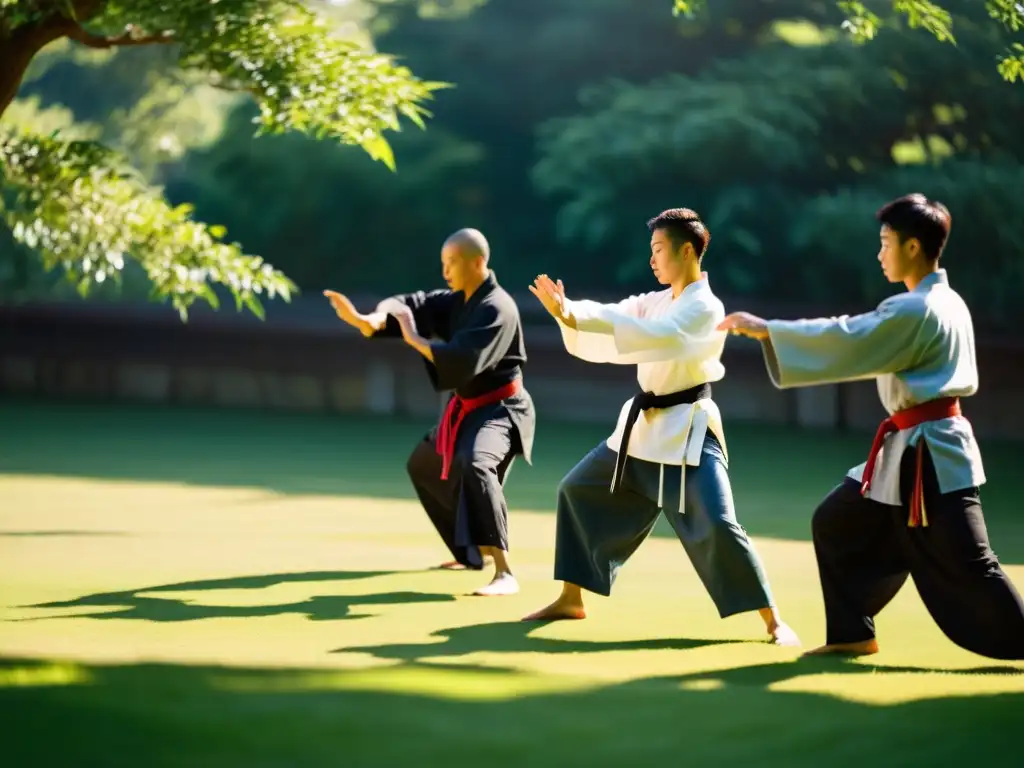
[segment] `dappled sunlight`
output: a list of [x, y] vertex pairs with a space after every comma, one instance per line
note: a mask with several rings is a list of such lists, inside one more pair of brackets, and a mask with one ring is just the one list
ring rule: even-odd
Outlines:
[[[76, 742], [25, 741], [54, 759], [32, 759], [31, 764], [67, 763], [84, 742], [114, 744], [127, 755], [143, 743], [146, 755], [172, 754], [185, 765], [230, 748], [229, 768], [265, 763], [286, 750], [289, 764], [333, 764], [342, 754], [367, 767], [402, 765], [412, 742], [420, 765], [450, 761], [452, 743], [472, 752], [496, 751], [495, 767], [550, 763], [553, 746], [569, 738], [573, 763], [662, 764], [685, 744], [687, 759], [701, 765], [818, 765], [815, 753], [794, 750], [794, 743], [826, 739], [841, 745], [851, 732], [871, 732], [856, 760], [905, 765], [941, 762], [970, 748], [972, 759], [1003, 754], [1024, 701], [1023, 665], [999, 665], [956, 649], [936, 629], [912, 588], [904, 589], [879, 620], [883, 651], [869, 660], [799, 659], [799, 649], [771, 647], [755, 613], [720, 620], [676, 540], [652, 536], [621, 572], [613, 598], [589, 597], [586, 621], [537, 623], [518, 620], [558, 593], [552, 577], [554, 518], [548, 511], [512, 511], [513, 565], [523, 591], [502, 599], [469, 596], [490, 574], [431, 570], [447, 556], [422, 512], [412, 500], [279, 493], [258, 488], [1, 475], [0, 524], [0, 715], [14, 732], [33, 733], [57, 718], [81, 735]], [[823, 620], [812, 549], [809, 542], [757, 537], [756, 542], [785, 617], [808, 646], [822, 641]], [[736, 739], [738, 729], [757, 728], [758, 739]], [[932, 735], [909, 746], [907, 729]], [[1024, 568], [1011, 567], [1010, 575], [1024, 583]]]
[[[720, 620], [676, 540], [651, 537], [622, 572], [613, 599], [589, 598], [590, 617], [583, 622], [527, 623], [518, 619], [550, 600], [559, 587], [551, 578], [554, 517], [547, 512], [514, 511], [512, 561], [523, 588], [519, 595], [484, 599], [468, 595], [488, 574], [430, 570], [447, 555], [415, 502], [359, 496], [290, 495], [255, 489], [33, 476], [0, 476], [0, 491], [19, 502], [0, 509], [0, 552], [5, 586], [0, 613], [0, 656], [52, 658], [106, 664], [136, 661], [279, 669], [275, 677], [225, 673], [209, 684], [227, 691], [375, 691], [460, 700], [503, 700], [651, 680], [672, 681], [673, 690], [699, 692], [754, 686], [781, 693], [798, 693], [875, 704], [1024, 690], [1021, 676], [973, 673], [979, 659], [952, 646], [932, 624], [913, 588], [904, 589], [879, 621], [884, 650], [872, 660], [827, 669], [798, 658], [799, 650], [769, 646], [760, 620], [753, 613]], [[823, 622], [812, 549], [806, 541], [756, 539], [784, 615], [808, 646], [820, 642]], [[41, 685], [58, 674], [37, 671]], [[1024, 582], [1023, 568], [1010, 568], [1011, 575]]]
[[354, 672], [334, 672], [328, 671], [283, 673], [272, 678], [239, 674], [214, 676], [209, 680], [211, 688], [242, 693], [322, 691], [364, 691], [391, 692], [432, 698], [468, 701], [501, 701], [533, 695], [581, 691], [598, 687], [597, 681], [559, 676], [529, 674], [500, 669], [447, 667], [422, 664], [392, 664], [381, 668]]
[[942, 698], [950, 696], [973, 696], [1024, 692], [1024, 681], [1019, 670], [1009, 667], [1000, 674], [972, 674], [969, 685], [962, 687], [950, 678], [950, 673], [943, 670], [925, 670], [919, 673], [906, 673], [888, 670], [884, 667], [877, 667], [858, 675], [824, 673], [791, 679], [769, 685], [768, 690], [786, 693], [810, 693], [838, 698], [847, 701], [880, 706], [904, 704], [912, 701]]
[[69, 663], [48, 663], [17, 666], [0, 666], [0, 688], [31, 687], [45, 687], [78, 685], [90, 683], [94, 677], [83, 666]]
[[[783, 764], [790, 766], [820, 766], [821, 751], [800, 746], [829, 742], [831, 755], [855, 749], [858, 762], [883, 765], [931, 765], [968, 760], [1000, 765], [1015, 751], [1014, 726], [1021, 714], [1021, 692], [966, 697], [959, 695], [881, 706], [828, 695], [775, 689], [795, 664], [760, 665], [744, 679], [745, 668], [689, 678], [654, 676], [618, 683], [561, 675], [538, 675], [504, 669], [399, 663], [375, 669], [303, 669], [235, 668], [126, 662], [85, 666], [89, 684], [59, 687], [0, 688], [0, 703], [13, 733], [36, 732], [35, 724], [68, 713], [62, 721], [84, 740], [40, 740], [33, 746], [63, 756], [55, 761], [66, 765], [85, 742], [113, 744], [126, 759], [143, 742], [147, 754], [168, 754], [183, 764], [200, 764], [197, 754], [221, 754], [228, 744], [232, 754], [219, 764], [239, 767], [270, 762], [287, 750], [287, 764], [332, 764], [352, 759], [362, 766], [393, 766], [413, 751], [418, 765], [441, 764], [456, 742], [467, 753], [495, 752], [494, 766], [588, 764], [660, 765], [683, 754], [695, 765]], [[43, 669], [50, 664], [23, 659], [0, 662], [0, 668]], [[846, 665], [834, 663], [837, 678]], [[145, 691], [145, 706], [140, 706], [139, 691]], [[571, 750], [558, 749], [567, 740]]]

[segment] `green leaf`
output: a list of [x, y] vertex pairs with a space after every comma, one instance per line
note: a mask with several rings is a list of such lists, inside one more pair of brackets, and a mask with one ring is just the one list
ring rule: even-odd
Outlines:
[[250, 295], [245, 298], [245, 304], [251, 312], [261, 320], [265, 320], [265, 313], [262, 305], [258, 299], [254, 296]]
[[998, 57], [998, 70], [1001, 76], [1010, 83], [1015, 82], [1019, 77], [1024, 83], [1024, 45], [1015, 42], [1011, 47], [1007, 55]]
[[169, 300], [184, 318], [191, 304], [200, 299], [216, 309], [220, 303], [211, 286], [224, 285], [235, 297], [239, 309], [244, 304], [262, 319], [263, 307], [255, 298], [258, 293], [289, 300], [296, 287], [289, 279], [256, 256], [245, 254], [238, 246], [219, 242], [225, 228], [209, 228], [192, 218], [192, 205], [184, 204], [173, 207], [140, 180], [114, 153], [92, 141], [64, 141], [18, 132], [0, 131], [0, 166], [6, 194], [0, 197], [0, 212], [16, 240], [36, 249], [47, 269], [62, 268], [84, 297], [94, 285], [112, 278], [116, 281], [127, 260], [139, 264], [152, 283], [151, 300]]
[[387, 55], [334, 35], [329, 21], [299, 0], [233, 0], [229, 3], [204, 0], [136, 0], [132, 2], [105, 2], [100, 16], [90, 20], [90, 25], [105, 30], [122, 30], [128, 24], [137, 24], [148, 30], [174, 30], [178, 46], [178, 63], [183, 69], [207, 74], [213, 83], [252, 95], [259, 111], [257, 134], [278, 134], [291, 131], [364, 148], [375, 159], [394, 167], [393, 155], [382, 143], [385, 132], [399, 129], [402, 116], [422, 127], [423, 105], [448, 84], [422, 81]]
[[377, 136], [363, 144], [363, 148], [365, 149], [372, 159], [382, 161], [392, 172], [396, 169], [393, 151], [387, 140], [380, 136]]

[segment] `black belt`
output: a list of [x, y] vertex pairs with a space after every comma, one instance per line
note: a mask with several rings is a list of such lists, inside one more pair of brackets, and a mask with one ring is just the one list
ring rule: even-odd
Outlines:
[[657, 395], [646, 392], [641, 392], [634, 396], [623, 429], [621, 442], [617, 456], [611, 487], [613, 493], [618, 489], [622, 476], [627, 454], [628, 446], [632, 428], [639, 417], [640, 412], [655, 408], [662, 409], [685, 404], [692, 404], [699, 400], [711, 397], [711, 385], [707, 382], [688, 389], [662, 395]]

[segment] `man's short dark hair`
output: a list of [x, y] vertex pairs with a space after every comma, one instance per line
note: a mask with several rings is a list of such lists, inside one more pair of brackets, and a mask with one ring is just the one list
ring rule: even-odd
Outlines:
[[699, 260], [703, 257], [711, 238], [710, 232], [697, 213], [689, 208], [676, 208], [666, 210], [647, 221], [647, 227], [652, 234], [657, 230], [665, 230], [675, 249], [688, 242], [692, 245]]
[[922, 194], [914, 193], [896, 199], [885, 204], [876, 214], [876, 218], [881, 224], [886, 225], [896, 233], [901, 244], [910, 239], [917, 239], [926, 258], [932, 261], [938, 260], [942, 253], [951, 230], [951, 216], [946, 206], [937, 201], [930, 200]]

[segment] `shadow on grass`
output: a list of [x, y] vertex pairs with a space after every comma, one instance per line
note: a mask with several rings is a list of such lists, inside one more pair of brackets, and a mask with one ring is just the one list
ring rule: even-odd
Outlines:
[[[53, 666], [40, 659], [0, 659], [0, 719], [4, 724], [5, 763], [18, 766], [215, 765], [224, 768], [259, 766], [451, 766], [458, 755], [486, 755], [487, 766], [664, 766], [668, 765], [805, 767], [978, 765], [1011, 766], [1019, 760], [1018, 726], [1024, 711], [1024, 692], [935, 698], [885, 706], [868, 705], [817, 693], [775, 691], [770, 688], [802, 674], [885, 675], [895, 672], [929, 674], [927, 669], [894, 669], [830, 660], [763, 665], [688, 676], [648, 678], [576, 689], [552, 676], [541, 678], [505, 669], [408, 663], [373, 671], [234, 669], [152, 664]], [[719, 687], [689, 688], [686, 683], [718, 679]]]
[[1024, 678], [1024, 669], [1008, 664], [996, 664], [967, 668], [945, 668], [914, 666], [875, 665], [868, 659], [855, 660], [848, 657], [836, 656], [809, 656], [787, 662], [760, 664], [679, 676], [666, 679], [682, 684], [704, 681], [715, 681], [727, 686], [761, 687], [765, 688], [802, 677], [824, 674], [862, 675], [891, 674], [933, 674], [957, 676], [1011, 676]]
[[[189, 408], [82, 405], [5, 400], [0, 405], [0, 474], [52, 475], [121, 480], [177, 482], [203, 486], [254, 487], [285, 494], [318, 494], [416, 500], [404, 469], [407, 456], [432, 423], [370, 416], [349, 417]], [[811, 515], [819, 500], [842, 478], [848, 468], [864, 460], [871, 437], [735, 424], [727, 427], [731, 481], [741, 523], [754, 536], [809, 540]], [[560, 424], [540, 418], [533, 467], [520, 461], [510, 476], [507, 492], [512, 508], [553, 512], [557, 483], [611, 428], [614, 414], [609, 414], [607, 425]], [[997, 553], [1007, 562], [1024, 562], [1024, 519], [1018, 513], [1015, 478], [1019, 445], [987, 443], [983, 446], [988, 482], [983, 491], [988, 528]], [[655, 536], [675, 537], [663, 519], [655, 528]]]
[[286, 583], [348, 581], [388, 575], [394, 572], [346, 571], [319, 572], [274, 574], [177, 583], [125, 591], [94, 594], [67, 601], [58, 601], [20, 607], [37, 609], [92, 607], [115, 608], [119, 610], [23, 618], [10, 621], [39, 621], [71, 618], [128, 619], [158, 622], [176, 622], [215, 618], [249, 618], [273, 616], [292, 613], [305, 615], [312, 621], [330, 621], [364, 618], [368, 616], [350, 613], [353, 607], [376, 605], [454, 601], [453, 595], [415, 592], [391, 592], [374, 594], [315, 596], [301, 602], [251, 606], [218, 606], [195, 603], [192, 599], [149, 597], [154, 592], [197, 592], [215, 590], [260, 589]]
[[512, 621], [453, 627], [432, 633], [431, 637], [444, 638], [444, 642], [342, 647], [335, 649], [333, 653], [359, 652], [371, 654], [380, 659], [414, 661], [426, 658], [453, 658], [479, 652], [502, 653], [514, 652], [531, 653], [587, 653], [613, 651], [658, 650], [686, 650], [715, 645], [750, 642], [745, 640], [667, 638], [620, 641], [578, 641], [538, 637], [530, 635], [541, 625], [536, 622]]

